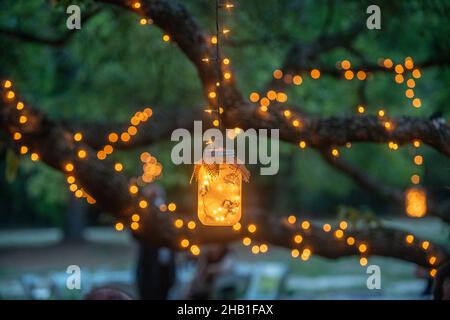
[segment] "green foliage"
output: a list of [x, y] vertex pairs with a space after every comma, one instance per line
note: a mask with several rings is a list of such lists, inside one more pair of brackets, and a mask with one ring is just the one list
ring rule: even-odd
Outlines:
[[33, 204], [33, 208], [36, 213], [50, 223], [60, 226], [62, 222], [62, 213], [69, 197], [69, 192], [64, 181], [64, 176], [54, 170], [43, 164], [36, 164], [26, 160], [22, 165], [23, 171], [28, 176], [26, 188], [28, 200]]
[[375, 215], [371, 210], [366, 208], [362, 210], [357, 209], [352, 207], [340, 206], [338, 212], [338, 219], [343, 220], [349, 221], [352, 227], [359, 228], [365, 228], [363, 229], [372, 228], [378, 228], [383, 227], [383, 223], [379, 216]]
[[6, 153], [6, 165], [5, 174], [6, 180], [7, 182], [11, 182], [16, 178], [19, 165], [19, 159], [18, 157], [12, 150], [8, 149]]
[[[5, 0], [0, 5], [0, 27], [19, 30], [55, 40], [65, 34], [65, 7], [69, 4], [81, 4], [83, 15], [100, 7], [101, 11], [83, 25], [62, 48], [28, 43], [0, 35], [1, 74], [6, 74], [18, 84], [19, 93], [55, 119], [73, 119], [77, 121], [112, 121], [127, 120], [132, 113], [149, 105], [156, 109], [191, 108], [205, 104], [196, 70], [175, 44], [161, 42], [162, 31], [154, 26], [139, 26], [139, 16], [119, 8], [89, 1], [47, 1], [35, 0], [21, 1]], [[294, 41], [313, 41], [322, 34], [342, 31], [356, 24], [365, 25], [367, 1], [326, 2], [322, 1], [236, 0], [232, 16], [224, 15], [225, 24], [231, 28], [230, 43], [223, 48], [231, 60], [237, 84], [245, 95], [262, 89], [271, 78], [273, 70], [282, 65], [285, 54]], [[334, 68], [335, 62], [347, 58], [356, 66], [366, 61], [373, 64], [381, 57], [391, 57], [397, 64], [410, 55], [417, 61], [423, 61], [449, 51], [450, 24], [445, 13], [449, 8], [445, 1], [427, 3], [420, 1], [380, 1], [383, 12], [382, 31], [365, 31], [356, 39], [354, 52], [341, 47], [323, 54], [314, 63]], [[360, 209], [369, 204], [375, 210], [386, 207], [383, 203], [375, 202], [350, 179], [325, 164], [314, 150], [298, 150], [297, 146], [282, 144], [281, 171], [277, 177], [253, 177], [252, 184], [265, 186], [276, 182], [273, 198], [279, 200], [278, 209], [284, 212], [294, 210], [318, 213], [335, 212], [340, 203]], [[423, 102], [423, 108], [416, 110], [404, 95], [404, 87], [394, 83], [392, 74], [377, 73], [366, 84], [367, 113], [374, 114], [380, 108], [386, 109], [388, 115], [406, 115], [426, 117], [439, 110], [447, 118], [450, 114], [448, 106], [450, 73], [448, 69], [438, 67], [424, 70], [415, 90]], [[302, 86], [289, 88], [289, 103], [300, 105], [308, 112], [324, 116], [352, 115], [361, 100], [358, 92], [362, 83], [323, 76], [315, 82], [305, 76]], [[414, 168], [409, 147], [403, 147], [394, 153], [384, 145], [354, 144], [351, 150], [341, 149], [341, 156], [387, 184], [405, 187]], [[67, 202], [68, 195], [62, 175], [42, 165], [26, 162], [20, 166], [16, 180], [27, 179], [26, 199], [36, 204], [33, 209], [57, 223]], [[171, 143], [164, 142], [138, 151], [117, 153], [114, 158], [125, 163], [129, 175], [138, 175], [141, 171], [139, 151], [150, 151], [165, 166], [160, 182], [168, 189], [169, 199], [187, 201], [195, 195], [179, 196], [190, 192], [189, 179], [192, 169], [188, 166], [174, 166], [170, 160]], [[449, 185], [448, 176], [437, 168], [449, 171], [445, 158], [428, 148], [422, 148], [425, 157], [426, 183], [430, 185]], [[208, 32], [214, 30], [214, 13], [211, 1], [193, 0], [184, 2]], [[6, 160], [9, 180], [14, 176], [16, 162], [9, 152]], [[5, 186], [11, 189], [16, 182]]]

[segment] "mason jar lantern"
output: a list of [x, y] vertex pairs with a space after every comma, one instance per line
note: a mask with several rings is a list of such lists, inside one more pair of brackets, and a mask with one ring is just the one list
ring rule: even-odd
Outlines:
[[241, 220], [242, 210], [242, 181], [248, 181], [249, 177], [249, 173], [243, 164], [239, 164], [234, 154], [234, 150], [221, 150], [212, 150], [203, 160], [200, 164], [196, 164], [194, 172], [198, 185], [197, 189], [198, 201], [198, 217], [202, 224], [210, 226], [232, 226]]

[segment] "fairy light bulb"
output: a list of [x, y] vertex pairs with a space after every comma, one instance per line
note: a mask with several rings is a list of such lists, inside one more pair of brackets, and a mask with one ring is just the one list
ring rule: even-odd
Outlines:
[[147, 208], [148, 204], [149, 203], [145, 200], [141, 200], [139, 203], [139, 207], [143, 209]]
[[188, 247], [190, 243], [188, 239], [182, 239], [180, 243], [180, 244], [182, 248], [186, 248]]
[[320, 74], [321, 75], [319, 70], [317, 69], [312, 69], [310, 73], [311, 77], [312, 78], [316, 80], [316, 79], [320, 78]]
[[343, 231], [339, 229], [335, 231], [335, 236], [337, 239], [341, 239], [344, 235]]
[[365, 244], [360, 244], [358, 247], [359, 252], [361, 253], [365, 253], [367, 250], [367, 245]]
[[187, 225], [187, 228], [191, 230], [195, 229], [196, 227], [196, 223], [193, 221], [189, 221]]
[[430, 246], [430, 242], [428, 241], [423, 241], [421, 244], [422, 249], [424, 250], [428, 250], [429, 246]]
[[64, 168], [66, 172], [72, 172], [74, 169], [74, 165], [72, 163], [69, 163], [65, 164]]
[[130, 228], [135, 231], [136, 230], [140, 229], [139, 228], [139, 223], [135, 222], [133, 222], [130, 224]]
[[360, 258], [360, 265], [362, 266], [366, 266], [368, 263], [368, 259], [364, 257]]
[[362, 114], [366, 111], [365, 110], [364, 106], [360, 105], [359, 105], [357, 109], [358, 113]]
[[339, 157], [340, 154], [338, 149], [337, 148], [333, 148], [331, 151], [332, 156], [336, 158]]
[[201, 253], [200, 248], [196, 245], [192, 245], [190, 249], [191, 253], [196, 256], [197, 256]]
[[346, 240], [347, 245], [351, 246], [355, 244], [355, 238], [352, 237], [348, 237]]
[[298, 234], [294, 236], [294, 241], [297, 245], [298, 244], [302, 243], [303, 239], [303, 237], [299, 234]]
[[8, 89], [12, 87], [12, 82], [9, 80], [5, 80], [3, 84], [3, 87], [6, 89]]
[[301, 223], [301, 228], [304, 230], [308, 230], [310, 227], [310, 222], [306, 220]]
[[175, 211], [177, 207], [175, 203], [170, 203], [167, 205], [167, 209], [171, 212], [174, 212]]
[[259, 247], [259, 249], [261, 253], [266, 253], [268, 250], [268, 246], [265, 244], [261, 244]]
[[15, 132], [13, 135], [13, 140], [17, 141], [21, 139], [22, 138], [22, 134], [19, 132]]
[[408, 244], [412, 244], [414, 241], [414, 236], [410, 234], [408, 234], [405, 238], [406, 243]]
[[295, 224], [296, 220], [296, 217], [292, 215], [287, 218], [289, 219], [287, 219], [289, 224]]
[[124, 227], [123, 223], [119, 222], [115, 224], [115, 228], [117, 231], [121, 231], [125, 228]]
[[115, 163], [114, 167], [115, 171], [120, 172], [123, 170], [123, 165], [120, 163]]
[[34, 162], [39, 160], [39, 155], [37, 153], [33, 152], [34, 153], [31, 153], [30, 157], [33, 162], [34, 160]]
[[389, 59], [385, 59], [383, 62], [383, 66], [386, 68], [392, 68], [393, 64], [393, 61], [392, 60], [388, 58]]
[[81, 150], [78, 150], [77, 154], [78, 158], [82, 159], [86, 158], [87, 154], [87, 152], [83, 149], [79, 149]]
[[281, 70], [277, 69], [273, 72], [273, 77], [278, 80], [282, 78], [283, 76], [283, 72]]
[[9, 90], [6, 94], [6, 98], [10, 100], [14, 99], [15, 97], [15, 92], [11, 90]]
[[19, 122], [20, 124], [24, 124], [27, 123], [28, 119], [27, 116], [23, 115], [19, 117]]
[[138, 187], [135, 185], [131, 185], [129, 188], [130, 195], [131, 194], [137, 194], [138, 192]]
[[73, 137], [74, 141], [78, 141], [77, 142], [81, 141], [83, 137], [82, 133], [78, 132], [74, 134]]

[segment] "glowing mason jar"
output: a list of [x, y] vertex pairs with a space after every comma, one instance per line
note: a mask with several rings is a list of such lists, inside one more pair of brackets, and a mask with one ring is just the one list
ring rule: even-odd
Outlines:
[[204, 225], [213, 226], [232, 226], [240, 221], [241, 215], [242, 203], [241, 194], [243, 174], [245, 180], [248, 180], [248, 173], [243, 165], [235, 163], [225, 163], [225, 155], [234, 157], [234, 152], [226, 150], [216, 150], [211, 153], [209, 161], [197, 165], [196, 171], [196, 175], [198, 183], [198, 218]]

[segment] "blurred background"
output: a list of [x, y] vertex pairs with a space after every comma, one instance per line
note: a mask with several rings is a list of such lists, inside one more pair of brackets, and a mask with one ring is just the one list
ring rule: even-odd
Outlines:
[[[151, 106], [155, 110], [183, 108], [205, 104], [196, 70], [176, 46], [161, 40], [162, 31], [153, 25], [140, 26], [138, 16], [115, 7], [88, 1], [3, 0], [0, 5], [0, 72], [13, 79], [24, 99], [37, 106], [51, 118], [64, 121], [95, 122], [125, 121], [144, 106]], [[67, 187], [64, 175], [44, 165], [16, 155], [6, 146], [6, 133], [0, 132], [0, 299], [78, 299], [95, 286], [116, 286], [137, 298], [135, 282], [138, 248], [128, 232], [117, 233], [114, 229], [114, 218], [74, 198]], [[330, 299], [375, 298], [421, 299], [428, 283], [426, 272], [407, 262], [386, 258], [371, 258], [371, 264], [381, 265], [383, 278], [381, 290], [367, 291], [365, 269], [359, 265], [358, 258], [344, 258], [334, 261], [313, 256], [307, 263], [291, 259], [289, 250], [272, 248], [269, 254], [256, 256], [236, 243], [232, 247], [233, 269], [218, 287], [217, 297], [244, 298]], [[336, 221], [349, 215], [378, 220], [449, 246], [449, 227], [436, 218], [408, 219], [403, 209], [362, 188], [351, 179], [327, 164], [316, 151], [281, 143], [279, 175], [266, 177], [255, 174], [246, 193], [250, 203], [256, 199], [275, 215], [283, 216], [294, 213], [315, 221]], [[244, 95], [259, 91], [272, 77], [272, 72], [281, 66], [287, 51], [293, 42], [307, 42], [366, 22], [367, 1], [338, 1], [288, 0], [279, 1], [235, 0], [236, 10], [224, 20], [233, 33], [223, 50], [233, 63], [234, 76]], [[405, 115], [428, 118], [437, 117], [449, 118], [450, 72], [447, 64], [437, 64], [423, 70], [414, 92], [422, 99], [422, 108], [412, 108], [402, 89], [394, 83], [392, 74], [377, 73], [370, 81], [348, 81], [324, 75], [319, 81], [304, 81], [301, 87], [292, 87], [287, 91], [290, 102], [300, 105], [307, 111], [324, 117], [354, 115], [362, 102], [368, 115], [382, 109], [392, 116]], [[368, 62], [376, 65], [381, 57], [401, 62], [409, 55], [419, 62], [450, 54], [450, 1], [378, 1], [382, 11], [382, 30], [364, 30], [355, 40], [351, 48], [338, 48], [320, 55], [315, 64], [334, 68], [337, 61], [347, 59], [356, 64]], [[425, 164], [417, 168], [411, 160], [411, 146], [404, 146], [395, 151], [382, 144], [356, 143], [349, 149], [341, 148], [342, 157], [387, 185], [404, 189], [410, 185], [411, 174], [421, 174], [421, 185], [432, 191], [437, 202], [449, 200], [450, 166], [446, 157], [425, 145], [421, 147]], [[163, 176], [156, 182], [165, 188], [168, 202], [176, 202], [178, 210], [195, 212], [195, 191], [189, 183], [192, 167], [174, 165], [170, 159], [171, 141], [161, 142], [138, 150], [115, 152], [115, 159], [124, 163], [128, 175], [138, 175], [141, 169], [139, 154], [145, 150], [157, 157], [164, 167]], [[196, 264], [188, 255], [181, 253], [174, 255], [176, 263], [176, 282], [168, 297], [181, 298], [195, 273]], [[183, 2], [207, 31], [214, 32], [213, 1], [191, 0]], [[67, 35], [65, 9], [70, 4], [79, 4], [82, 10], [82, 29]], [[78, 264], [82, 270], [82, 290], [68, 290], [65, 285], [67, 265]], [[45, 43], [12, 36], [7, 30], [16, 30], [45, 39], [67, 39], [60, 43]], [[159, 260], [174, 253], [159, 249]], [[229, 294], [225, 289], [231, 282], [236, 290]]]

